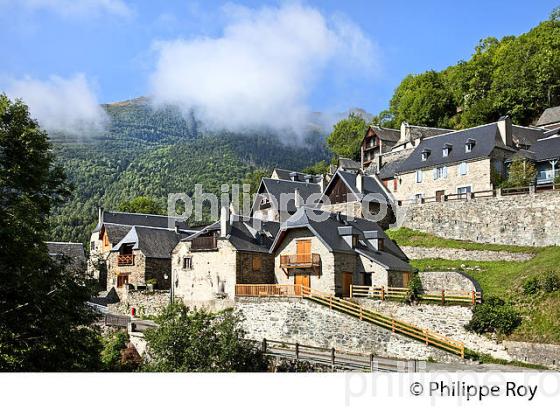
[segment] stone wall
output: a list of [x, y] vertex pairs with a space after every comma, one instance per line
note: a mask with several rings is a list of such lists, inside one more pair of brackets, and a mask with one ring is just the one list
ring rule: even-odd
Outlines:
[[422, 289], [426, 292], [446, 290], [459, 291], [465, 291], [469, 292], [473, 291], [481, 291], [480, 285], [471, 277], [461, 272], [450, 271], [452, 272], [418, 272], [422, 285]]
[[470, 250], [447, 248], [434, 248], [405, 246], [400, 247], [410, 260], [419, 259], [427, 259], [432, 258], [436, 259], [457, 260], [488, 261], [514, 261], [519, 262], [526, 261], [532, 258], [535, 255], [524, 253], [517, 253], [501, 251]]
[[524, 362], [538, 364], [555, 369], [560, 370], [560, 345], [534, 343], [511, 341], [504, 341], [503, 343], [510, 355], [515, 359]]
[[480, 335], [466, 331], [464, 327], [470, 320], [472, 316], [472, 310], [470, 307], [456, 306], [441, 306], [429, 304], [415, 305], [410, 305], [394, 302], [380, 301], [363, 298], [355, 298], [354, 301], [387, 315], [421, 327], [429, 329], [464, 343], [467, 348], [483, 353], [489, 354], [494, 357], [499, 359], [512, 360], [504, 346], [496, 341]]
[[121, 314], [130, 314], [133, 306], [136, 310], [136, 317], [149, 316], [153, 316], [158, 314], [170, 303], [170, 295], [169, 291], [157, 290], [153, 291], [137, 290], [130, 290], [119, 292], [120, 302], [108, 305], [109, 312]]
[[394, 334], [390, 331], [352, 317], [340, 312], [332, 311], [311, 301], [299, 299], [265, 298], [238, 298], [235, 309], [245, 317], [244, 325], [248, 338], [260, 341], [264, 338], [294, 343], [299, 343], [328, 348], [334, 347], [339, 349], [373, 354], [384, 357], [425, 360], [429, 358], [442, 362], [460, 361], [459, 357], [398, 334]]
[[[171, 269], [171, 262], [169, 258], [148, 258], [139, 250], [133, 250], [134, 260], [134, 265], [118, 266], [118, 252], [111, 252], [108, 257], [107, 262], [107, 290], [117, 285], [117, 276], [120, 274], [127, 274], [129, 284], [135, 287], [142, 286], [146, 286], [146, 280], [153, 279], [157, 280], [156, 288], [161, 289], [169, 289], [170, 285]], [[167, 274], [167, 279], [164, 278]]]
[[531, 195], [520, 195], [500, 197], [477, 198], [467, 201], [455, 201], [405, 205], [398, 211], [398, 225], [448, 238], [468, 240], [484, 243], [495, 243], [517, 245], [539, 246], [560, 245], [560, 194], [556, 192], [547, 192]]

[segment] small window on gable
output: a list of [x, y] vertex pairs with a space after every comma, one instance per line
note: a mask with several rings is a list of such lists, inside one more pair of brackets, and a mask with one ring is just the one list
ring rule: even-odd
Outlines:
[[192, 269], [193, 265], [192, 264], [192, 257], [184, 257], [183, 260], [183, 269]]
[[252, 258], [252, 270], [255, 271], [260, 271], [262, 267], [262, 259], [260, 255], [253, 255]]

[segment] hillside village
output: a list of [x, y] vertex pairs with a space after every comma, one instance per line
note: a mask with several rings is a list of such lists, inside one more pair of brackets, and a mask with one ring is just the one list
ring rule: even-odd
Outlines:
[[[361, 144], [361, 162], [342, 158], [323, 175], [311, 175], [292, 170], [276, 169], [259, 183], [249, 215], [242, 215], [232, 207], [222, 205], [220, 219], [206, 226], [189, 226], [186, 219], [112, 211], [99, 208], [98, 223], [91, 234], [88, 268], [99, 282], [101, 292], [94, 302], [116, 315], [133, 316], [128, 328], [138, 350], [143, 353], [142, 332], [134, 330], [171, 301], [180, 301], [188, 307], [218, 311], [228, 308], [244, 313], [247, 333], [256, 340], [271, 340], [373, 354], [377, 357], [433, 360], [447, 364], [476, 354], [507, 362], [522, 362], [551, 367], [558, 366], [559, 346], [497, 340], [465, 330], [474, 307], [485, 301], [485, 291], [468, 270], [418, 270], [411, 259], [439, 258], [447, 249], [402, 246], [391, 238], [395, 231], [411, 228], [444, 238], [469, 239], [480, 244], [480, 251], [455, 250], [448, 259], [467, 260], [531, 260], [531, 246], [558, 245], [557, 222], [534, 205], [544, 200], [552, 216], [557, 210], [557, 175], [560, 152], [560, 107], [546, 109], [534, 127], [516, 126], [509, 117], [501, 117], [497, 122], [458, 131], [403, 124], [399, 130], [370, 125]], [[512, 229], [523, 229], [523, 234], [510, 236], [484, 228], [495, 223], [495, 214], [484, 215], [482, 209], [496, 202], [505, 209], [516, 225], [516, 214], [534, 213], [529, 224]], [[506, 181], [513, 160], [535, 165], [536, 173], [530, 185], [499, 188], [499, 181]], [[83, 261], [83, 252], [76, 252], [77, 244], [50, 244], [49, 249]], [[469, 235], [460, 232], [469, 219], [464, 217], [471, 207], [480, 214]], [[528, 252], [507, 251], [509, 245], [525, 245]], [[404, 303], [412, 290], [415, 303]], [[292, 200], [282, 204], [281, 195], [288, 195]], [[380, 209], [389, 210], [378, 219]], [[532, 231], [530, 224], [544, 228]], [[491, 250], [502, 245], [506, 251]]]

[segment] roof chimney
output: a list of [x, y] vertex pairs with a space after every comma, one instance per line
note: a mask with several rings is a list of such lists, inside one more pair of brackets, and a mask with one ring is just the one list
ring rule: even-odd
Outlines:
[[356, 176], [356, 186], [359, 193], [363, 193], [363, 174], [360, 172], [358, 172]]
[[509, 147], [513, 147], [512, 128], [512, 124], [510, 116], [503, 116], [498, 120], [497, 124], [501, 139], [504, 144]]
[[99, 223], [102, 223], [103, 221], [104, 210], [103, 207], [99, 206], [98, 211], [98, 219]]
[[297, 209], [301, 208], [304, 204], [304, 203], [303, 199], [299, 193], [299, 189], [295, 189], [294, 194], [294, 202], [296, 209]]
[[229, 208], [227, 205], [223, 204], [221, 207], [220, 224], [220, 237], [226, 237], [228, 233], [229, 229], [230, 220], [229, 215]]
[[402, 142], [407, 141], [407, 134], [408, 124], [406, 121], [402, 121], [404, 122], [401, 122], [400, 131], [400, 140], [398, 141]]

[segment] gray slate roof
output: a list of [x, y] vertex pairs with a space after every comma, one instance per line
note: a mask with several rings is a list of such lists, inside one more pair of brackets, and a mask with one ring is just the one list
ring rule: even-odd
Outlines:
[[363, 175], [363, 192], [359, 192], [356, 183], [357, 173], [339, 170], [338, 169], [325, 189], [325, 193], [327, 196], [331, 186], [334, 186], [335, 181], [339, 178], [342, 180], [359, 201], [365, 194], [380, 194], [389, 202], [390, 200], [387, 193], [382, 184], [376, 177], [369, 175]]
[[529, 152], [525, 152], [523, 155], [538, 162], [547, 160], [556, 159], [560, 158], [560, 135], [556, 135], [551, 137], [539, 140], [534, 144], [531, 147]]
[[[349, 227], [358, 234], [360, 242], [359, 249], [364, 252], [365, 256], [391, 270], [405, 271], [413, 271], [412, 267], [407, 263], [408, 259], [402, 250], [392, 241], [386, 235], [380, 226], [375, 222], [359, 218], [349, 219], [347, 216], [309, 208], [300, 208], [293, 216], [283, 223], [271, 249], [272, 252], [281, 242], [286, 232], [291, 229], [306, 228], [319, 238], [328, 249], [333, 252], [356, 253], [358, 249], [353, 249], [339, 234], [338, 227]], [[364, 236], [364, 231], [376, 231], [379, 238], [384, 238], [384, 251], [377, 251], [368, 244]]]
[[95, 232], [100, 230], [102, 225], [107, 223], [119, 225], [136, 226], [142, 226], [164, 228], [169, 228], [169, 222], [171, 219], [171, 227], [174, 227], [176, 222], [180, 229], [187, 229], [187, 225], [185, 219], [175, 218], [171, 218], [167, 216], [146, 214], [133, 213], [109, 211], [104, 211], [102, 215], [102, 221], [99, 221], [94, 231]]
[[[492, 151], [497, 147], [505, 149], [512, 149], [505, 146], [498, 135], [497, 123], [491, 123], [485, 125], [453, 132], [422, 140], [406, 160], [400, 166], [397, 173], [404, 173], [424, 168], [471, 160], [478, 158], [489, 157]], [[469, 139], [475, 142], [471, 152], [465, 152], [465, 144]], [[443, 157], [443, 148], [445, 144], [450, 144], [452, 148], [448, 157]], [[429, 150], [430, 154], [426, 161], [422, 161], [422, 154], [425, 150]]]
[[144, 255], [149, 258], [158, 258], [163, 259], [170, 258], [172, 251], [181, 239], [187, 237], [187, 233], [178, 233], [173, 230], [138, 226], [134, 226], [120, 242], [112, 248], [112, 251], [117, 251], [125, 244], [132, 244], [134, 250], [141, 250]]
[[339, 158], [338, 163], [338, 167], [344, 170], [357, 170], [361, 169], [361, 164], [358, 162], [348, 158]]
[[408, 157], [413, 150], [411, 149], [402, 150], [382, 155], [382, 159], [383, 163], [381, 169], [378, 173], [378, 177], [383, 180], [393, 178], [398, 171], [400, 167]]
[[545, 110], [542, 114], [538, 120], [536, 124], [538, 126], [542, 126], [558, 122], [560, 122], [560, 106], [555, 106], [557, 107], [552, 107]]
[[46, 242], [47, 247], [49, 255], [53, 256], [57, 256], [61, 255], [81, 261], [86, 261], [85, 255], [84, 248], [82, 243], [60, 242]]
[[[281, 194], [291, 194], [293, 199], [296, 188], [305, 202], [312, 194], [321, 194], [321, 185], [314, 183], [296, 182], [292, 181], [280, 180], [269, 178], [263, 178], [258, 193], [267, 193], [276, 199], [278, 206], [280, 206], [280, 200]], [[281, 211], [295, 212], [296, 210], [294, 199], [287, 202], [287, 209]]]
[[400, 130], [393, 129], [389, 128], [385, 128], [378, 126], [369, 126], [381, 140], [386, 141], [393, 142], [397, 142], [400, 138]]
[[230, 230], [227, 237], [232, 245], [239, 251], [254, 252], [268, 253], [269, 250], [279, 230], [280, 226], [279, 222], [269, 221], [263, 221], [252, 218], [246, 218], [243, 220], [235, 220], [231, 222]]
[[545, 136], [545, 129], [541, 128], [527, 127], [512, 125], [512, 138], [515, 143], [530, 146]]
[[125, 237], [127, 233], [131, 230], [132, 227], [128, 225], [121, 225], [106, 223], [103, 225], [108, 234], [111, 243], [118, 243], [121, 239]]

